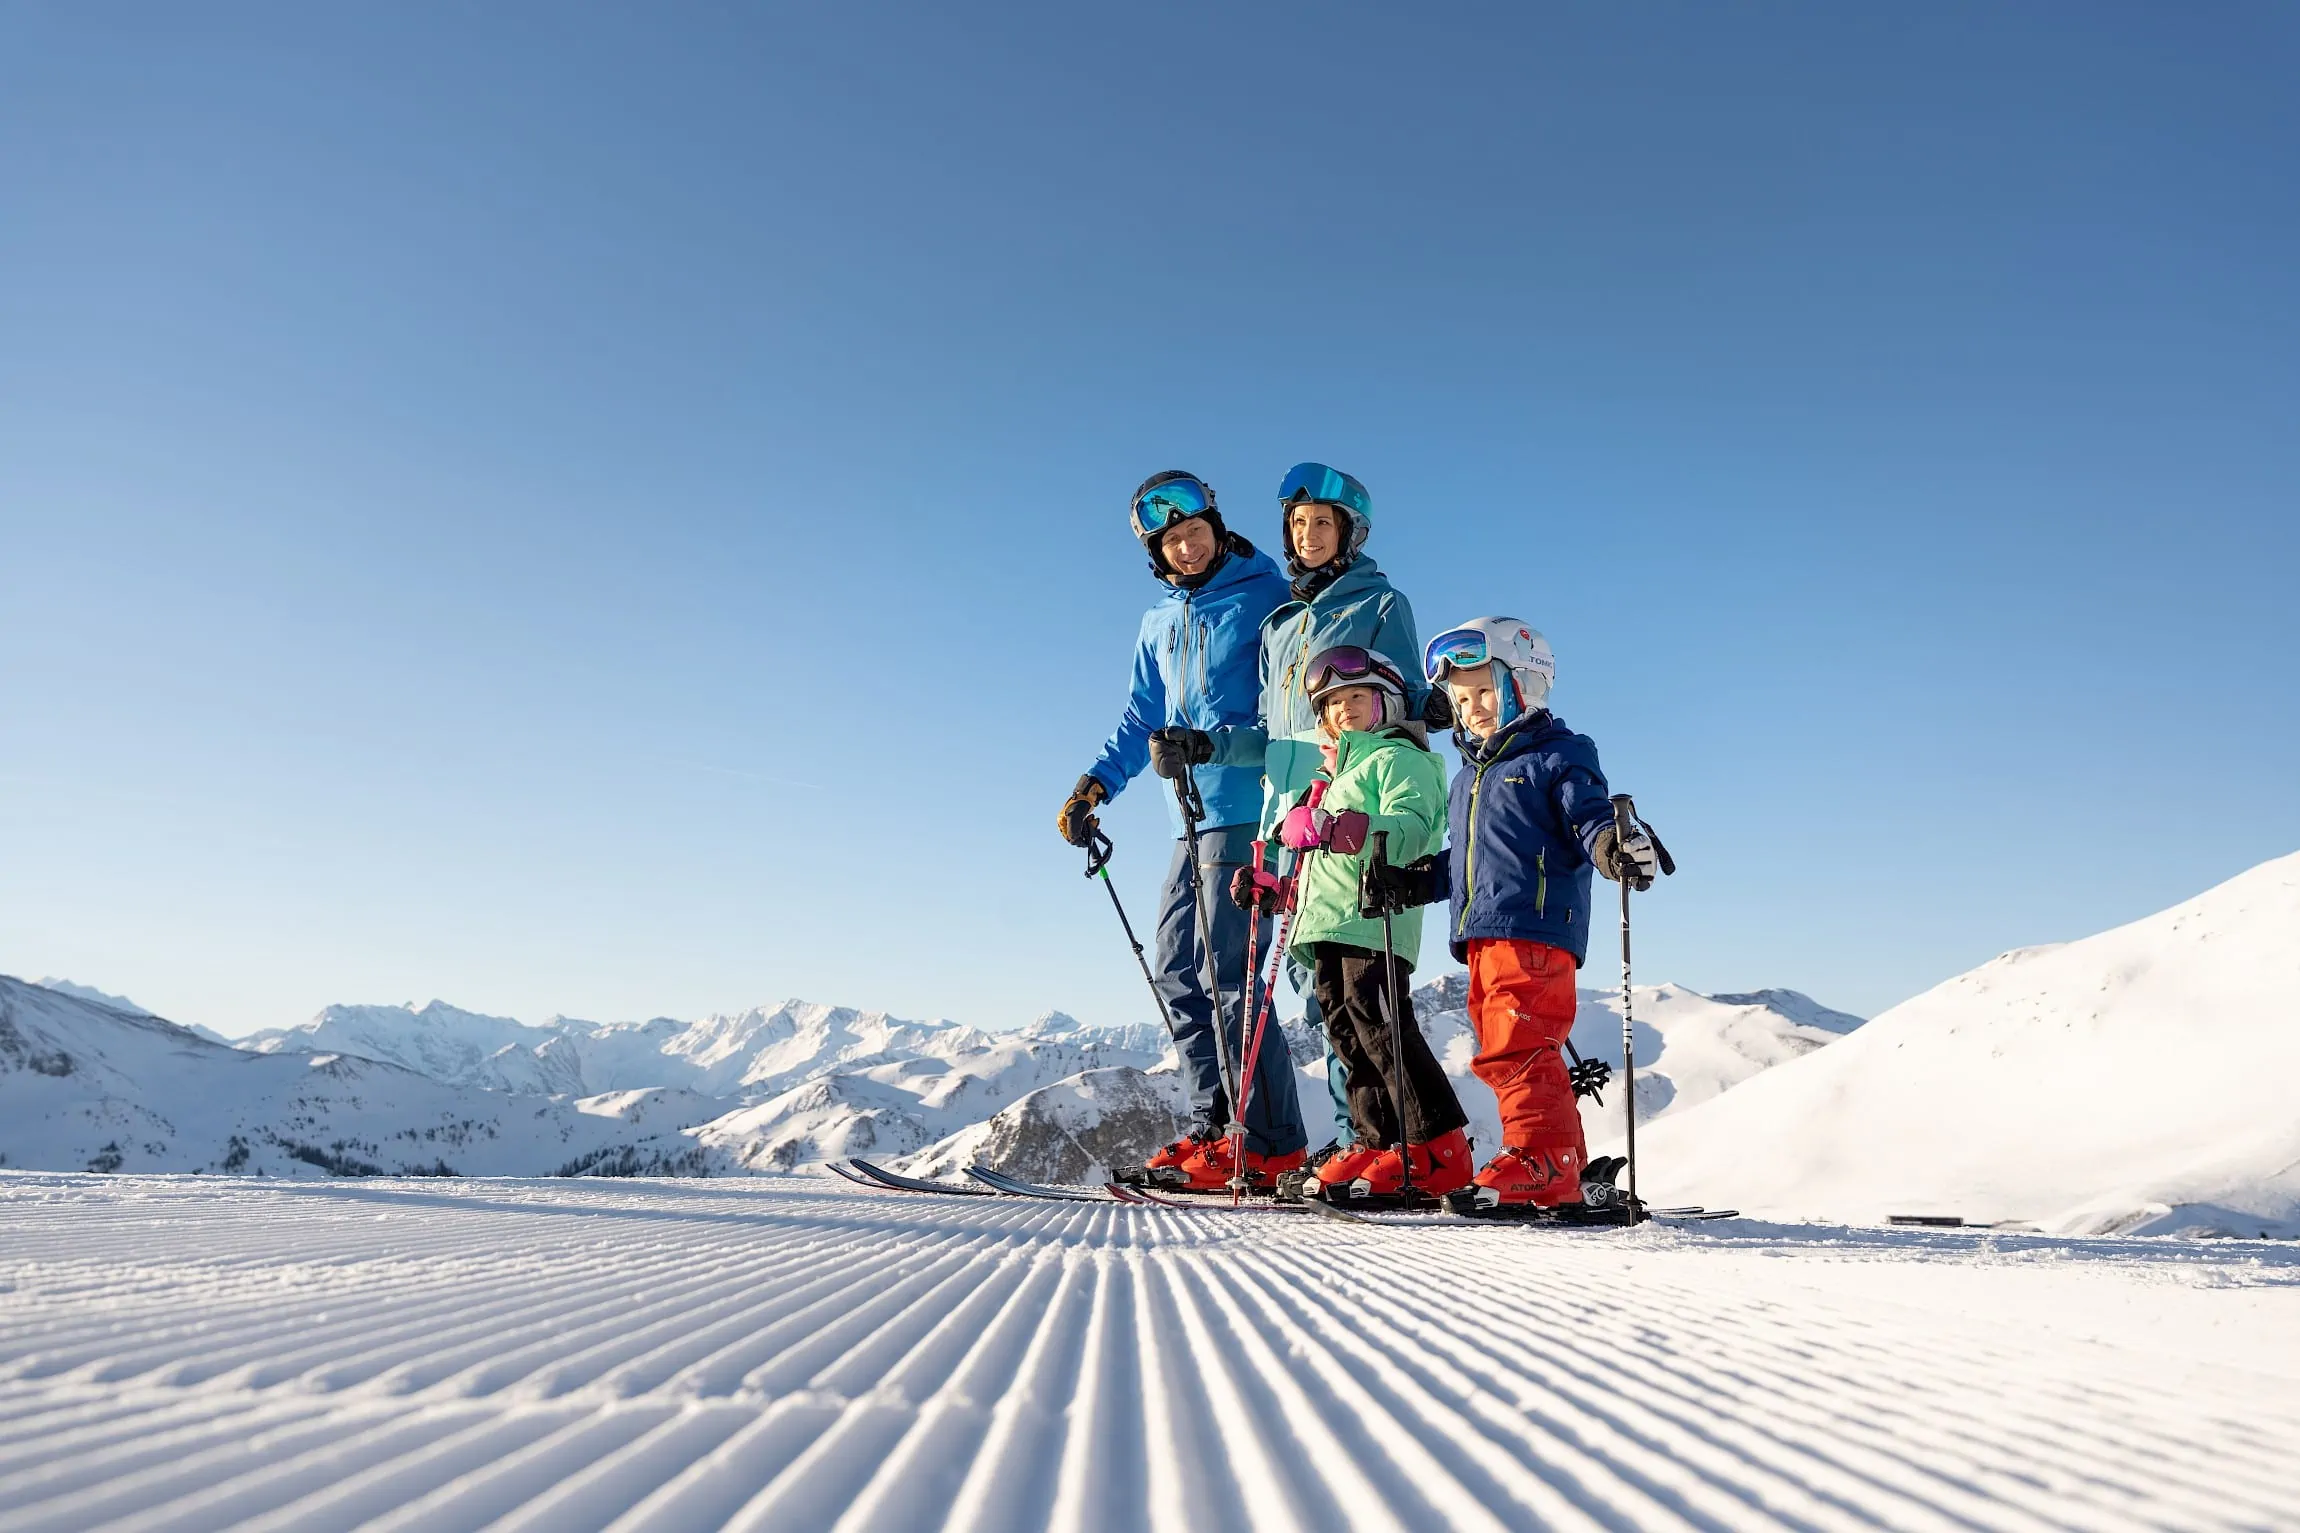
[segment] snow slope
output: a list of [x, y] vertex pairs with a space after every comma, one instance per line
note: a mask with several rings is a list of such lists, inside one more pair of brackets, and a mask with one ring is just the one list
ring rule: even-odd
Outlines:
[[1871, 1221], [1896, 1212], [2032, 1220], [2069, 1231], [2204, 1228], [2300, 1235], [2300, 853], [2263, 864], [2173, 909], [2078, 942], [2010, 952], [1887, 1012], [1827, 1052], [1786, 1065], [1641, 1137], [1647, 1187], [1666, 1198], [1723, 1203], [1785, 1216]]
[[678, 1135], [678, 1124], [642, 1121], [663, 1113], [628, 1103], [586, 1104], [451, 1086], [397, 1066], [343, 1054], [251, 1053], [210, 1041], [174, 1024], [0, 976], [0, 1165], [117, 1171], [228, 1172], [304, 1177], [385, 1173], [545, 1175], [559, 1168], [690, 1173], [729, 1168], [719, 1152]]
[[2300, 1251], [2283, 1244], [1834, 1232], [1757, 1225], [1580, 1233], [1345, 1225], [1298, 1217], [878, 1194], [802, 1177], [740, 1182], [263, 1182], [0, 1174], [0, 1533], [351, 1529], [519, 1533], [1050, 1529], [1078, 1533], [1475, 1529], [2268, 1529], [2300, 1521]]
[[[1859, 1017], [1830, 1010], [1798, 992], [1778, 989], [1746, 994], [1707, 996], [1674, 984], [1632, 987], [1639, 1123], [1699, 1105], [1775, 1066], [1831, 1044], [1863, 1025]], [[1477, 1044], [1467, 1013], [1467, 974], [1456, 973], [1414, 990], [1414, 1009], [1435, 1054], [1447, 1070], [1470, 1121], [1468, 1132], [1484, 1155], [1501, 1144], [1494, 1096], [1470, 1071]], [[1580, 1105], [1593, 1152], [1622, 1138], [1620, 994], [1617, 989], [1580, 989], [1571, 1043], [1585, 1057], [1607, 1061], [1617, 1074], [1600, 1101], [1584, 1099]], [[1322, 1076], [1304, 1083], [1323, 1101]]]

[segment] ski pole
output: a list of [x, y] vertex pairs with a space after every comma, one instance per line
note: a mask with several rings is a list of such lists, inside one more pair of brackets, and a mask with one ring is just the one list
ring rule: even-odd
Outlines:
[[1237, 1115], [1237, 1079], [1224, 1021], [1217, 960], [1212, 937], [1213, 923], [1201, 856], [1199, 824], [1206, 811], [1191, 768], [1188, 764], [1174, 780], [1176, 797], [1183, 818], [1193, 889], [1193, 900], [1203, 955], [1203, 981], [1206, 987], [1217, 1053], [1217, 1065], [1233, 1120]]
[[1601, 1092], [1610, 1077], [1610, 1066], [1601, 1060], [1586, 1060], [1578, 1053], [1569, 1036], [1562, 1041], [1565, 1054], [1571, 1062], [1569, 1080], [1575, 1097], [1588, 1096], [1603, 1106]]
[[1636, 1118], [1631, 975], [1631, 940], [1630, 899], [1632, 886], [1626, 852], [1633, 833], [1641, 830], [1652, 845], [1660, 873], [1673, 876], [1677, 866], [1656, 832], [1639, 819], [1631, 795], [1615, 794], [1609, 799], [1613, 807], [1617, 854], [1620, 858], [1621, 908], [1623, 1050], [1625, 1086], [1626, 1155], [1632, 1223], [1641, 1216], [1642, 1205], [1638, 1202], [1635, 1139]]
[[[1636, 1129], [1631, 946], [1630, 883], [1625, 866], [1620, 869], [1620, 925], [1622, 956], [1622, 1006], [1626, 1150], [1631, 1222], [1636, 1221], [1638, 1206], [1635, 1134]], [[1629, 795], [1613, 795], [1611, 801], [1614, 812], [1617, 849], [1626, 846], [1635, 807]]]
[[[1384, 965], [1383, 997], [1386, 1004], [1392, 1061], [1391, 1090], [1402, 1166], [1401, 1199], [1410, 1203], [1413, 1193], [1413, 1178], [1408, 1132], [1402, 1035], [1401, 1008], [1396, 992], [1396, 962], [1394, 952], [1393, 918], [1385, 903], [1382, 915]], [[1386, 846], [1388, 831], [1373, 832], [1371, 866], [1377, 869], [1388, 867]]]
[[1097, 825], [1091, 833], [1087, 854], [1086, 877], [1100, 876], [1110, 896], [1111, 902], [1169, 1035], [1173, 1032], [1172, 1019], [1147, 962], [1144, 948], [1136, 936], [1107, 870], [1108, 864], [1114, 854], [1114, 847], [1107, 835]]
[[[1253, 982], [1259, 970], [1258, 942], [1261, 919], [1258, 905], [1247, 908], [1248, 934], [1238, 1031], [1241, 1048], [1246, 1051], [1227, 1135], [1233, 1165], [1230, 1181], [1234, 1205], [1240, 1200], [1246, 1181], [1244, 1162], [1246, 1130], [1245, 1119], [1252, 1089], [1255, 1054], [1251, 1034], [1253, 1011]], [[1265, 842], [1259, 839], [1253, 842], [1253, 870], [1257, 876], [1263, 869]]]
[[[1286, 944], [1295, 907], [1293, 897], [1295, 886], [1289, 886], [1286, 899], [1281, 905], [1275, 941], [1271, 955], [1269, 975], [1262, 985], [1262, 998], [1247, 1041], [1241, 1096], [1248, 1102], [1251, 1098], [1259, 1056], [1272, 1014], [1275, 984], [1284, 960]], [[1256, 842], [1257, 868], [1260, 868], [1264, 843]], [[1242, 1102], [1239, 1115], [1243, 1118], [1245, 1109]], [[1256, 972], [1250, 965], [1249, 974]]]

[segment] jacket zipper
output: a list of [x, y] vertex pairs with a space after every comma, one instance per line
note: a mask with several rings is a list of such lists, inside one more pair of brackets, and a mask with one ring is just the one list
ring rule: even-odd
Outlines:
[[1474, 903], [1474, 874], [1477, 816], [1484, 772], [1492, 762], [1479, 764], [1475, 771], [1465, 833], [1466, 841], [1462, 911], [1455, 935], [1456, 940], [1466, 940], [1466, 928], [1468, 917]]
[[1537, 919], [1545, 918], [1547, 880], [1546, 875], [1546, 849], [1537, 850], [1537, 886], [1536, 913]]

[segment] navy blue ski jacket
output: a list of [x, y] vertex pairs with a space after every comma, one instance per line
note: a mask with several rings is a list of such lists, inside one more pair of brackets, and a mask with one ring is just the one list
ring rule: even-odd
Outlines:
[[1477, 746], [1466, 746], [1449, 794], [1450, 851], [1445, 865], [1450, 904], [1449, 944], [1455, 960], [1466, 962], [1471, 939], [1520, 939], [1558, 947], [1583, 964], [1590, 930], [1594, 849], [1599, 832], [1614, 820], [1609, 792], [1594, 742], [1544, 710], [1514, 721]]

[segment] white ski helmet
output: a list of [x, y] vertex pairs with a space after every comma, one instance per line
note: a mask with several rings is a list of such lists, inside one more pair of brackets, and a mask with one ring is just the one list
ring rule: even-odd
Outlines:
[[1555, 672], [1554, 656], [1544, 635], [1519, 619], [1497, 616], [1470, 620], [1438, 635], [1425, 647], [1424, 674], [1432, 686], [1442, 686], [1453, 672], [1489, 663], [1495, 667], [1493, 677], [1502, 702], [1501, 723], [1506, 723], [1520, 715], [1546, 707]]

